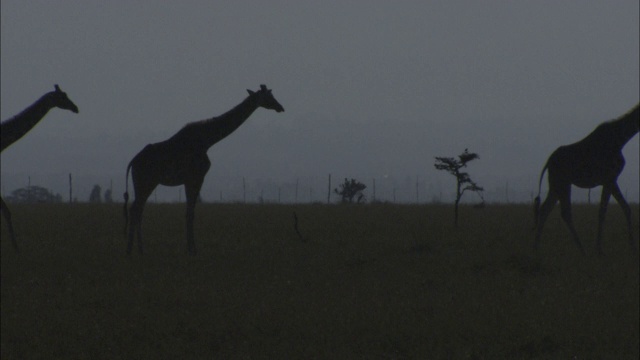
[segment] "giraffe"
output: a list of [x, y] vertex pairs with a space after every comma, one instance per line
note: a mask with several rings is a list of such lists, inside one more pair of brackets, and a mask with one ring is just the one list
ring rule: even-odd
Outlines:
[[[79, 112], [78, 108], [68, 97], [66, 93], [61, 90], [56, 83], [53, 91], [45, 94], [34, 103], [18, 114], [0, 124], [0, 153], [22, 137], [27, 133], [54, 107], [71, 111], [75, 113]], [[11, 213], [5, 201], [0, 196], [0, 208], [7, 222], [9, 232], [14, 250], [19, 251], [11, 218]]]
[[[573, 225], [571, 211], [571, 184], [588, 189], [598, 186], [603, 186], [599, 211], [597, 237], [597, 250], [599, 254], [603, 254], [601, 242], [604, 218], [611, 194], [620, 205], [626, 218], [630, 245], [634, 248], [631, 220], [631, 210], [618, 187], [617, 179], [623, 170], [625, 163], [622, 150], [626, 143], [638, 133], [640, 125], [639, 103], [625, 114], [616, 119], [601, 124], [585, 138], [578, 142], [569, 145], [561, 146], [551, 154], [542, 171], [539, 181], [539, 192], [535, 200], [535, 241], [534, 248], [538, 248], [542, 230], [547, 217], [554, 207], [557, 201], [560, 201], [562, 218], [570, 230], [572, 238], [582, 253], [585, 253], [576, 231]], [[549, 192], [544, 202], [540, 208], [540, 190], [544, 173], [548, 170]]]
[[[157, 185], [174, 186], [184, 185], [186, 196], [186, 228], [187, 250], [190, 255], [196, 255], [193, 227], [195, 205], [206, 174], [211, 164], [207, 154], [209, 148], [232, 133], [247, 120], [258, 107], [283, 112], [285, 108], [272, 96], [272, 90], [261, 84], [259, 91], [246, 90], [250, 94], [241, 103], [222, 115], [205, 120], [189, 123], [167, 140], [147, 145], [128, 164], [126, 175], [126, 188], [124, 196], [125, 235], [128, 227], [128, 237], [127, 254], [131, 253], [135, 235], [138, 241], [139, 253], [143, 253], [141, 225], [142, 215], [146, 201]], [[128, 214], [127, 210], [128, 194], [128, 180], [130, 170], [134, 188], [135, 198]]]

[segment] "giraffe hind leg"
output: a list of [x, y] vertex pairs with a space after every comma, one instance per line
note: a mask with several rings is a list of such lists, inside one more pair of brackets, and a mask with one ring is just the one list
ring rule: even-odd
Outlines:
[[127, 250], [127, 254], [130, 254], [132, 251], [134, 240], [138, 239], [137, 240], [138, 248], [140, 254], [143, 254], [142, 231], [141, 232], [142, 216], [144, 208], [144, 202], [138, 200], [137, 198], [133, 203], [130, 210], [130, 223], [129, 228]]
[[149, 197], [158, 184], [155, 182], [148, 180], [147, 177], [141, 177], [134, 172], [133, 175], [133, 182], [135, 194], [135, 198], [130, 209], [130, 220], [129, 235], [127, 249], [127, 254], [131, 253], [135, 236], [137, 238], [139, 254], [143, 254], [142, 231], [142, 218], [145, 205]]
[[8, 228], [13, 247], [16, 252], [18, 252], [18, 247], [12, 222], [11, 213], [8, 207], [2, 198], [0, 196], [0, 204], [1, 208], [0, 209], [8, 225]]
[[545, 200], [541, 206], [539, 213], [536, 220], [536, 234], [534, 246], [534, 249], [538, 249], [542, 231], [544, 225], [546, 221], [548, 216], [554, 208], [556, 203], [558, 199], [555, 193], [550, 191]]
[[572, 217], [570, 186], [569, 184], [568, 189], [564, 189], [560, 195], [559, 199], [561, 207], [561, 214], [562, 218], [568, 227], [571, 233], [573, 239], [576, 244], [583, 255], [587, 254], [586, 253], [583, 247], [576, 230], [573, 224]]
[[129, 222], [127, 247], [126, 251], [127, 255], [131, 254], [135, 235], [139, 220], [138, 219], [138, 212], [137, 207], [135, 201], [131, 208], [129, 214]]

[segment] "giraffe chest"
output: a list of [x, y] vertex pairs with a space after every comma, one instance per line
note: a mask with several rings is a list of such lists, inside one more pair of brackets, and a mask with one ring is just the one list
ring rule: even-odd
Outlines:
[[210, 162], [206, 155], [204, 157], [200, 156], [180, 157], [173, 157], [169, 159], [161, 165], [162, 171], [160, 171], [160, 184], [168, 186], [175, 186], [185, 184], [191, 179], [204, 177], [210, 166]]

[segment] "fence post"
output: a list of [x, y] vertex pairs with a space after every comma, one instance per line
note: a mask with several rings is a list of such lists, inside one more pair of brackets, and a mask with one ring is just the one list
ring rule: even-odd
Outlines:
[[328, 179], [328, 191], [327, 200], [327, 204], [330, 204], [331, 190], [331, 174], [329, 174]]

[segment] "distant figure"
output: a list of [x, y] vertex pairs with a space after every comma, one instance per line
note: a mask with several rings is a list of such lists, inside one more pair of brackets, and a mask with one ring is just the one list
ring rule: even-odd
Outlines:
[[[0, 142], [1, 152], [21, 138], [35, 126], [52, 108], [56, 107], [78, 113], [78, 107], [68, 98], [66, 93], [61, 90], [58, 85], [54, 85], [55, 90], [44, 95], [33, 104], [14, 117], [5, 121], [0, 124]], [[1, 210], [8, 224], [8, 227], [14, 249], [18, 250], [17, 244], [11, 218], [11, 213], [3, 199], [0, 196]]]
[[[632, 232], [631, 217], [631, 211], [617, 184], [617, 179], [624, 167], [625, 163], [622, 150], [626, 143], [639, 132], [640, 123], [639, 104], [628, 112], [617, 119], [600, 124], [592, 133], [582, 140], [573, 144], [559, 147], [550, 156], [541, 173], [539, 183], [539, 193], [535, 200], [535, 248], [538, 248], [542, 230], [546, 219], [559, 199], [561, 206], [561, 215], [568, 227], [576, 244], [583, 253], [585, 252], [572, 222], [571, 207], [571, 184], [583, 188], [591, 188], [602, 185], [602, 189], [597, 236], [597, 251], [602, 254], [601, 238], [604, 219], [611, 194], [620, 205], [626, 217], [630, 244], [635, 248]], [[540, 189], [545, 170], [549, 172], [548, 177], [549, 189], [547, 197], [540, 209]]]
[[[174, 186], [184, 185], [187, 200], [186, 223], [187, 251], [194, 256], [196, 252], [193, 230], [194, 210], [204, 178], [211, 164], [207, 154], [209, 148], [235, 131], [259, 107], [283, 113], [284, 109], [273, 96], [271, 91], [263, 84], [257, 92], [248, 90], [249, 96], [231, 110], [217, 117], [188, 124], [166, 141], [148, 145], [132, 159], [127, 168], [126, 177], [127, 189], [124, 195], [125, 203], [124, 208], [125, 220], [129, 224], [127, 254], [131, 253], [135, 234], [137, 234], [139, 252], [143, 252], [141, 229], [142, 214], [146, 201], [157, 185]], [[131, 169], [135, 198], [131, 206], [131, 215], [127, 215], [128, 189], [128, 178]]]

